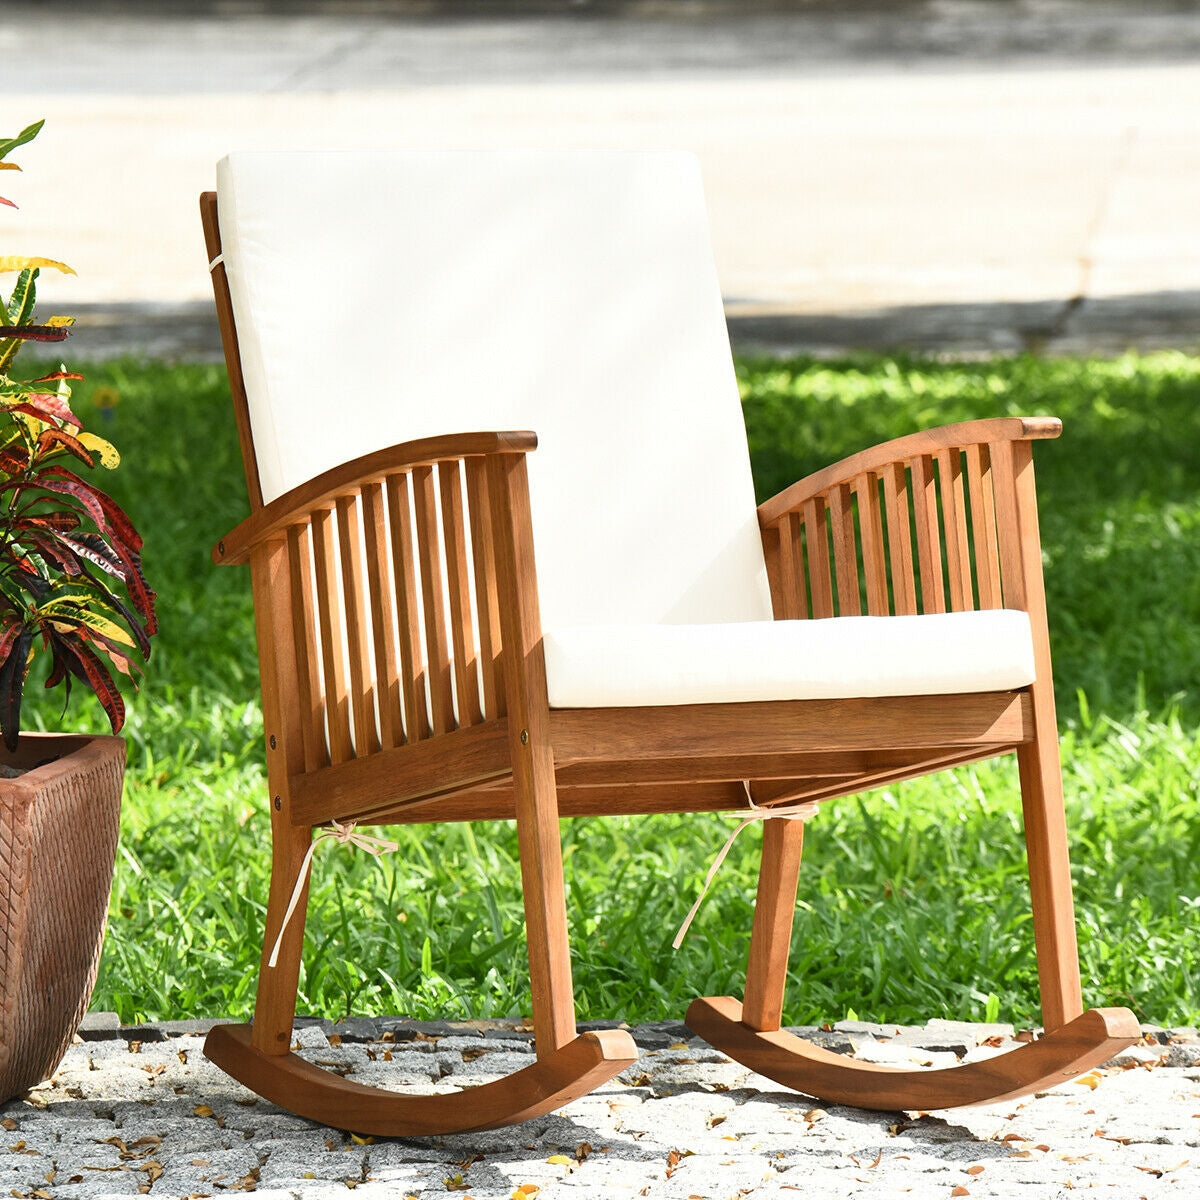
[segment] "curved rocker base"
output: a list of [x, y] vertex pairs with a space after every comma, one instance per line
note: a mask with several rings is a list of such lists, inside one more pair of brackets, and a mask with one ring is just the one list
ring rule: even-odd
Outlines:
[[215, 1026], [206, 1037], [204, 1051], [209, 1060], [261, 1096], [298, 1115], [335, 1127], [363, 1134], [404, 1137], [476, 1131], [514, 1124], [548, 1113], [589, 1092], [636, 1061], [639, 1054], [629, 1033], [613, 1030], [583, 1033], [567, 1044], [502, 1079], [454, 1093], [403, 1094], [351, 1082], [312, 1065], [294, 1054], [266, 1055], [251, 1045], [249, 1024]]
[[732, 996], [694, 999], [686, 1015], [686, 1025], [716, 1048], [751, 1069], [783, 1085], [829, 1102], [876, 1110], [927, 1110], [991, 1103], [1045, 1090], [1094, 1068], [1140, 1038], [1139, 1022], [1127, 1008], [1091, 1009], [1042, 1039], [989, 1059], [941, 1069], [910, 1069], [865, 1063], [826, 1051], [782, 1030], [761, 1033], [742, 1023], [742, 1005]]

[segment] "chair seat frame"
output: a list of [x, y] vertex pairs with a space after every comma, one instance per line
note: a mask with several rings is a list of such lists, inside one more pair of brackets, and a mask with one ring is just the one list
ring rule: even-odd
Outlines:
[[[775, 619], [819, 619], [867, 611], [876, 614], [1009, 607], [1030, 614], [1037, 680], [1026, 689], [958, 695], [552, 710], [547, 697], [526, 460], [538, 441], [528, 430], [459, 434], [391, 446], [342, 465], [265, 504], [258, 477], [230, 294], [222, 262], [212, 276], [253, 512], [213, 550], [218, 564], [249, 564], [255, 603], [273, 839], [272, 875], [253, 1025], [215, 1027], [205, 1044], [208, 1057], [255, 1091], [301, 1115], [362, 1133], [404, 1136], [494, 1128], [548, 1112], [597, 1087], [637, 1060], [628, 1032], [576, 1033], [559, 824], [567, 816], [744, 810], [747, 789], [757, 805], [829, 800], [956, 765], [1016, 752], [1019, 766], [1045, 1037], [999, 1059], [932, 1072], [902, 1071], [828, 1055], [779, 1029], [804, 830], [797, 821], [767, 821], [744, 998], [697, 998], [686, 1015], [691, 1029], [759, 1073], [825, 1100], [874, 1108], [941, 1108], [1034, 1092], [1097, 1065], [1139, 1037], [1138, 1021], [1125, 1009], [1082, 1010], [1030, 442], [1061, 430], [1054, 418], [1008, 418], [962, 423], [888, 442], [802, 480], [758, 508]], [[432, 1098], [363, 1087], [311, 1066], [290, 1050], [305, 923], [285, 926], [275, 968], [267, 963], [315, 829], [335, 820], [377, 824], [514, 818], [518, 829], [536, 1048], [536, 1063], [498, 1082]], [[221, 255], [215, 193], [203, 195], [201, 208], [210, 261]]]

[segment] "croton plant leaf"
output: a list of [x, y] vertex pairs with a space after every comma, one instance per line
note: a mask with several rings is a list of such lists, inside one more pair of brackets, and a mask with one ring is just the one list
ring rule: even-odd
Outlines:
[[[68, 265], [50, 258], [0, 255], [0, 273], [17, 273], [10, 295], [0, 298], [0, 733], [6, 746], [14, 748], [19, 734], [23, 691], [31, 662], [39, 652], [50, 656], [46, 687], [63, 687], [69, 700], [73, 681], [84, 683], [98, 698], [115, 733], [125, 720], [125, 705], [115, 675], [133, 678], [150, 654], [150, 637], [156, 632], [155, 595], [141, 565], [142, 539], [121, 507], [91, 480], [90, 471], [118, 467], [121, 456], [110, 442], [87, 431], [71, 403], [71, 384], [83, 377], [63, 367], [34, 379], [16, 378], [12, 367], [21, 349], [31, 343], [60, 342], [68, 336], [74, 318], [57, 314], [39, 321], [35, 314], [38, 272], [47, 268], [74, 275]], [[42, 126], [39, 121], [14, 138], [0, 139], [0, 169], [17, 169], [4, 156], [32, 139]]]

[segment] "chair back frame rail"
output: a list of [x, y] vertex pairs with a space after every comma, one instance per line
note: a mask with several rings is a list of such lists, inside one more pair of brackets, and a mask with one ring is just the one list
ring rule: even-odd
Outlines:
[[[226, 269], [217, 261], [212, 276], [251, 505], [251, 515], [216, 544], [214, 562], [249, 563], [255, 602], [273, 838], [273, 866], [254, 1025], [217, 1027], [205, 1045], [209, 1057], [252, 1088], [303, 1115], [363, 1132], [402, 1135], [492, 1127], [551, 1111], [634, 1062], [637, 1048], [621, 1030], [576, 1036], [558, 821], [565, 816], [744, 810], [748, 791], [757, 805], [828, 800], [951, 766], [1016, 752], [1020, 771], [1045, 1036], [1038, 1051], [999, 1069], [976, 1063], [924, 1076], [826, 1059], [778, 1032], [803, 836], [799, 822], [767, 821], [744, 1004], [727, 997], [696, 1000], [687, 1014], [692, 1028], [757, 1071], [827, 1099], [885, 1108], [910, 1095], [926, 1109], [1023, 1093], [1097, 1064], [1140, 1035], [1126, 1010], [1082, 1010], [1030, 441], [1059, 433], [1054, 418], [1007, 418], [968, 422], [901, 438], [854, 456], [789, 487], [757, 510], [776, 620], [1014, 608], [1029, 613], [1037, 681], [1013, 692], [551, 711], [547, 696], [525, 457], [538, 443], [528, 430], [457, 434], [391, 446], [356, 459], [263, 503]], [[287, 925], [275, 969], [266, 963], [315, 828], [334, 819], [398, 823], [515, 818], [520, 846], [537, 1059], [534, 1065], [463, 1100], [399, 1095], [356, 1086], [311, 1068], [290, 1052], [304, 920]], [[200, 206], [210, 262], [221, 255], [216, 194], [204, 193]]]

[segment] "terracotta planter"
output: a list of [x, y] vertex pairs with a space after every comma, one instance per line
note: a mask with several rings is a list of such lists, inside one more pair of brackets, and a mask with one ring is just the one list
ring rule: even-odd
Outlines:
[[0, 779], [0, 1102], [20, 1093], [49, 1076], [61, 1060], [87, 1008], [98, 967], [115, 860], [126, 748], [122, 738], [24, 734], [15, 755], [0, 749], [0, 763], [33, 769], [16, 779]]

